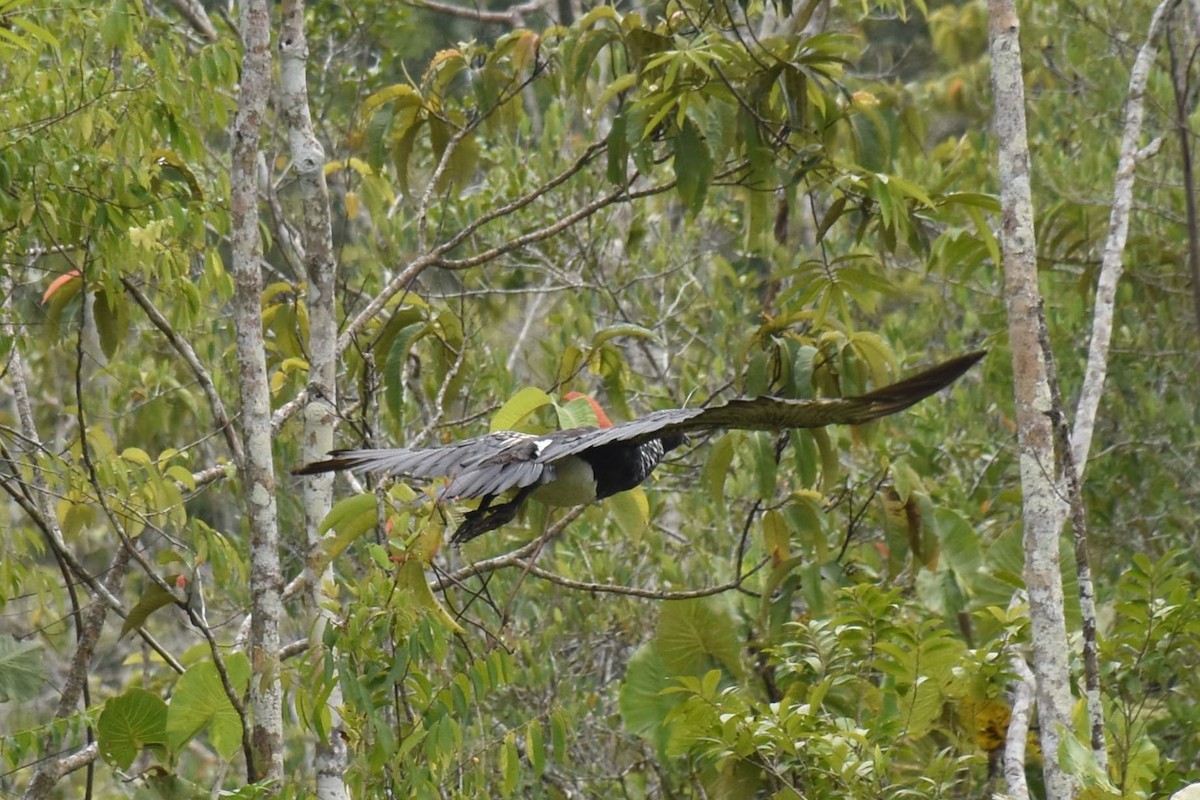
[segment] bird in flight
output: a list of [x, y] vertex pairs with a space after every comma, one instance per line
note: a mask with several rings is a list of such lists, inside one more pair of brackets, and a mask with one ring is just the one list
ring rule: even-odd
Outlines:
[[[956, 357], [889, 386], [855, 397], [801, 400], [762, 396], [752, 399], [736, 399], [719, 406], [660, 410], [636, 420], [605, 428], [573, 428], [542, 434], [499, 431], [437, 447], [334, 450], [328, 459], [301, 466], [292, 474], [309, 475], [345, 469], [380, 475], [394, 475], [420, 479], [450, 478], [438, 495], [439, 501], [480, 498], [479, 507], [468, 512], [450, 541], [457, 545], [509, 523], [529, 497], [552, 506], [573, 506], [592, 502], [635, 487], [646, 480], [666, 454], [685, 442], [687, 434], [718, 429], [769, 430], [822, 427], [833, 424], [860, 424], [901, 411], [953, 383], [986, 353], [981, 351]], [[509, 501], [493, 506], [497, 498], [515, 488], [516, 492]]]

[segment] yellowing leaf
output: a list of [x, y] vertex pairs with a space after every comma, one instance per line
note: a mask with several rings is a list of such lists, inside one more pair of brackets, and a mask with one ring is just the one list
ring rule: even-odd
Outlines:
[[425, 578], [424, 567], [419, 559], [413, 558], [400, 565], [397, 575], [397, 585], [407, 591], [415, 607], [423, 610], [430, 614], [453, 632], [461, 634], [465, 632], [434, 595]]
[[789, 557], [790, 530], [786, 518], [777, 510], [771, 509], [763, 517], [763, 540], [773, 566], [777, 566]]
[[81, 273], [77, 270], [72, 270], [55, 278], [47, 288], [42, 297], [41, 304], [46, 305], [55, 294], [60, 294], [60, 298], [70, 299], [79, 289], [82, 285]]
[[552, 400], [548, 394], [542, 390], [535, 387], [525, 387], [512, 396], [493, 416], [490, 427], [490, 431], [515, 430], [520, 423], [541, 407], [552, 404]]
[[402, 107], [413, 105], [419, 105], [423, 103], [423, 99], [416, 89], [406, 84], [395, 84], [384, 88], [372, 94], [363, 102], [361, 112], [364, 117], [369, 115], [376, 109], [388, 102], [396, 101], [397, 106]]
[[644, 490], [640, 487], [636, 487], [630, 490], [616, 494], [607, 501], [608, 506], [619, 527], [629, 536], [636, 540], [647, 527], [649, 522], [649, 506]]

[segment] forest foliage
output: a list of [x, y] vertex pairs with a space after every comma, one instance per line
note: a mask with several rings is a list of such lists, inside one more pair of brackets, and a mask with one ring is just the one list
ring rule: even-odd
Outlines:
[[[987, 346], [990, 357], [951, 389], [898, 416], [854, 429], [712, 433], [675, 452], [644, 487], [578, 511], [531, 506], [516, 523], [456, 549], [441, 546], [464, 512], [418, 483], [339, 484], [317, 548], [304, 538], [301, 426], [311, 358], [300, 193], [276, 93], [263, 128], [261, 301], [286, 599], [281, 670], [286, 781], [247, 785], [247, 688], [258, 676], [246, 649], [252, 566], [238, 461], [239, 383], [231, 305], [230, 143], [242, 60], [235, 16], [213, 13], [211, 38], [168, 3], [53, 4], [10, 0], [0, 13], [0, 719], [0, 790], [27, 792], [37, 763], [96, 748], [58, 782], [62, 796], [202, 797], [313, 796], [312, 742], [337, 738], [348, 747], [343, 781], [352, 797], [969, 797], [997, 790], [1018, 659], [1027, 651], [1018, 470], [1000, 263], [984, 5], [977, 3], [587, 3], [571, 21], [539, 9], [479, 19], [396, 3], [313, 3], [307, 8], [309, 104], [327, 159], [339, 326], [338, 444], [428, 446], [497, 429], [545, 431], [740, 396], [816, 397], [858, 394], [957, 353]], [[1162, 797], [1200, 778], [1200, 616], [1195, 599], [1197, 373], [1186, 216], [1195, 20], [1169, 35], [1151, 89], [1147, 155], [1141, 163], [1104, 403], [1084, 486], [1098, 599], [1109, 767], [1095, 764], [1082, 711], [1061, 756], [1088, 797]], [[1152, 9], [1147, 5], [1050, 3], [1022, 8], [1040, 274], [1064, 392], [1078, 386], [1117, 153], [1125, 79]], [[56, 705], [93, 602], [112, 612], [90, 658], [82, 703]], [[1080, 625], [1074, 570], [1064, 576], [1073, 647]], [[1026, 758], [1035, 796], [1042, 758], [1035, 732]]]

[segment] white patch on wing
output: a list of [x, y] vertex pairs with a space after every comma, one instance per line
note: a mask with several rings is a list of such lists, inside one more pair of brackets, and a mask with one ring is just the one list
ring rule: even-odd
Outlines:
[[545, 439], [540, 439], [535, 441], [536, 454], [540, 456], [544, 449], [554, 441], [551, 439], [547, 438]]

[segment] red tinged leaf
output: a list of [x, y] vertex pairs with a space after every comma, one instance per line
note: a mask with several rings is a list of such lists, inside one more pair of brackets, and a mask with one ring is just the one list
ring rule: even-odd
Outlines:
[[597, 421], [599, 428], [609, 428], [613, 427], [613, 423], [596, 400], [590, 396], [574, 391], [564, 394], [564, 399], [568, 401], [583, 397], [593, 408]]
[[[42, 298], [41, 303], [43, 305], [47, 304], [54, 294], [68, 284], [81, 281], [81, 273], [77, 270], [72, 270], [56, 278], [45, 291]], [[78, 287], [72, 287], [73, 289]]]

